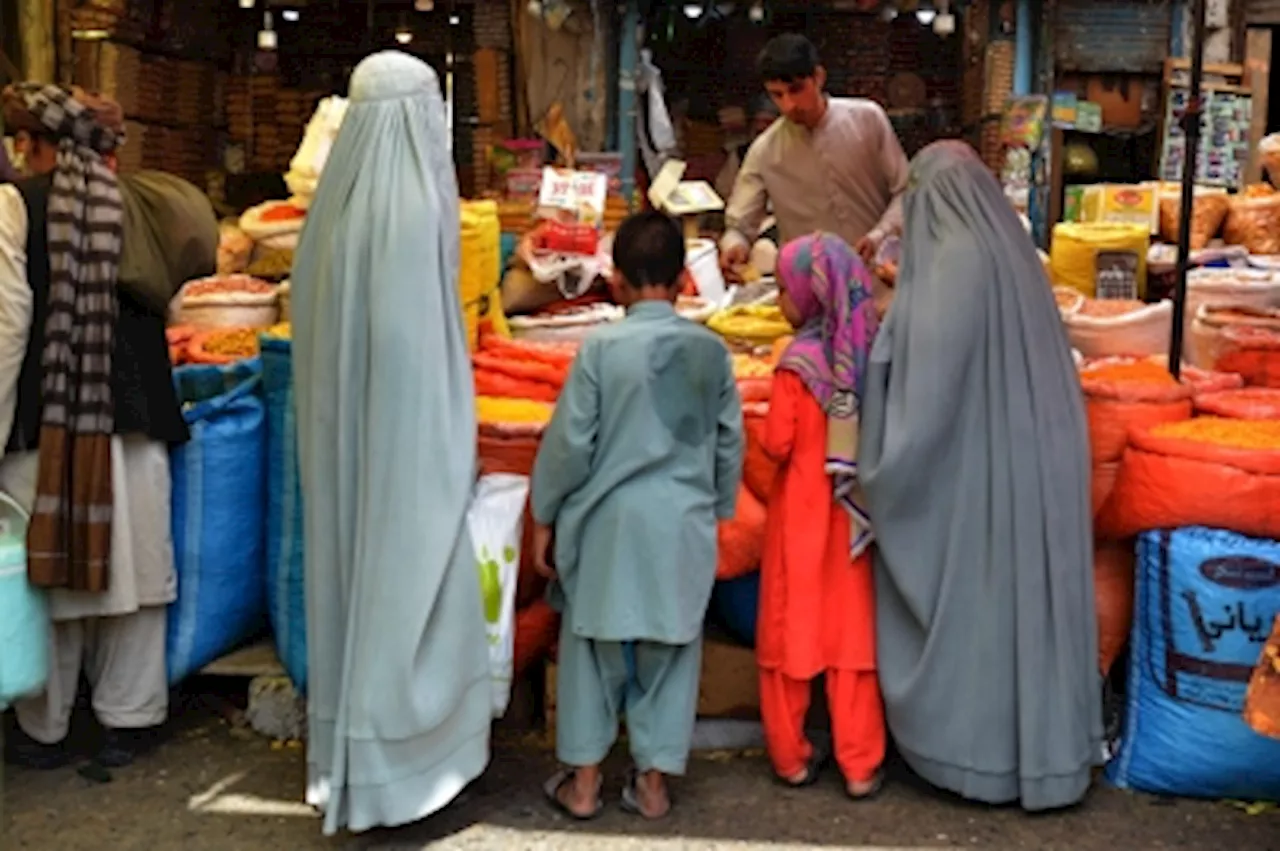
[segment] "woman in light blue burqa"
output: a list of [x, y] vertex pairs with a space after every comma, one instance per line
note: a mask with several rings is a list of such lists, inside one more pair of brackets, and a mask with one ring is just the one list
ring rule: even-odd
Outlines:
[[903, 257], [893, 304], [874, 345], [863, 404], [859, 471], [879, 544], [876, 564], [878, 661], [888, 725], [903, 758], [930, 783], [978, 801], [1042, 810], [1072, 805], [1084, 797], [1101, 750], [1101, 705], [1093, 583], [1087, 433], [1081, 391], [1059, 314], [1034, 246], [989, 170], [965, 143], [949, 142], [929, 146], [913, 160], [904, 207]]
[[350, 106], [322, 177], [297, 249], [292, 278], [294, 355], [300, 472], [303, 491], [309, 680], [308, 801], [324, 810], [324, 833], [410, 823], [445, 807], [486, 766], [489, 754], [490, 686], [481, 594], [465, 517], [476, 468], [473, 385], [459, 302], [459, 202], [437, 76], [427, 65], [402, 53], [381, 53], [362, 61], [351, 78]]

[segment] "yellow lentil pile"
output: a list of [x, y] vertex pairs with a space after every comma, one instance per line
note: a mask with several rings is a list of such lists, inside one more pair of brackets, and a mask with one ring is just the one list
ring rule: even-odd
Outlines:
[[291, 322], [281, 322], [269, 328], [263, 332], [264, 336], [280, 339], [291, 340]]
[[1215, 417], [1199, 417], [1193, 419], [1159, 425], [1150, 432], [1157, 437], [1176, 438], [1240, 449], [1280, 450], [1280, 420], [1244, 420]]
[[476, 401], [476, 414], [479, 422], [493, 424], [546, 424], [552, 416], [553, 406], [547, 403], [530, 400], [484, 396], [477, 396]]
[[224, 331], [209, 334], [203, 342], [203, 350], [209, 354], [249, 358], [255, 356], [259, 349], [256, 329], [229, 329]]

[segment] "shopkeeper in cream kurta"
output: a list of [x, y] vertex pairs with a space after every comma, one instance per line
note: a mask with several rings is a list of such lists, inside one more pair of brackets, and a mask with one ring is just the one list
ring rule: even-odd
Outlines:
[[752, 144], [739, 172], [726, 211], [726, 232], [721, 243], [722, 262], [728, 267], [745, 264], [750, 247], [771, 208], [779, 229], [780, 245], [821, 230], [840, 236], [869, 262], [883, 239], [901, 229], [900, 197], [907, 187], [908, 161], [884, 110], [872, 100], [828, 97], [824, 91], [826, 74], [814, 45], [802, 35], [784, 34], [769, 41], [758, 59], [759, 72], [768, 93], [783, 115]]

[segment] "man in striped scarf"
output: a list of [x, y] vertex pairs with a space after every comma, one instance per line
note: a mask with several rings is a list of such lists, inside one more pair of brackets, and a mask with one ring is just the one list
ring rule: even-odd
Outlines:
[[112, 507], [110, 437], [114, 428], [111, 374], [114, 326], [117, 312], [116, 287], [122, 243], [123, 208], [116, 176], [104, 161], [124, 140], [118, 104], [54, 86], [20, 84], [4, 91], [6, 126], [27, 132], [36, 143], [27, 154], [34, 166], [41, 157], [51, 160], [52, 183], [48, 198], [47, 243], [49, 270], [47, 310], [43, 322], [41, 417], [39, 428], [39, 472], [37, 496], [28, 532], [28, 573], [34, 586], [94, 592], [106, 591], [110, 548]]
[[[165, 666], [166, 607], [177, 597], [170, 515], [169, 447], [189, 436], [173, 388], [163, 317], [174, 283], [214, 271], [217, 225], [207, 199], [195, 187], [169, 175], [115, 177], [112, 159], [124, 136], [119, 105], [77, 89], [21, 84], [0, 93], [6, 132], [14, 135], [31, 178], [0, 187], [0, 439], [6, 439], [0, 465], [0, 488], [31, 511], [27, 537], [28, 575], [33, 585], [46, 589], [54, 640], [45, 692], [15, 705], [22, 733], [11, 755], [34, 767], [53, 767], [71, 758], [64, 744], [81, 674], [91, 683], [94, 711], [108, 735], [96, 758], [106, 767], [123, 765], [153, 741], [151, 732], [167, 715], [168, 689]], [[192, 236], [192, 245], [179, 245], [177, 233]]]

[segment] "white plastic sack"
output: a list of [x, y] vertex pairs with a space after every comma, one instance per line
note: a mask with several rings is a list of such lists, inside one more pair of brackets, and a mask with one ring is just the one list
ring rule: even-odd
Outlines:
[[348, 100], [335, 96], [323, 99], [319, 104], [305, 131], [303, 141], [291, 162], [289, 171], [285, 176], [285, 182], [293, 196], [294, 203], [305, 209], [314, 195], [322, 172], [346, 113]]
[[492, 713], [494, 718], [502, 718], [508, 706], [513, 675], [515, 602], [523, 527], [524, 510], [529, 491], [529, 477], [509, 474], [490, 474], [482, 477], [477, 483], [468, 511], [467, 520], [475, 552], [481, 588], [489, 651], [492, 686]]
[[1172, 317], [1172, 301], [1165, 300], [1127, 314], [1111, 317], [1093, 317], [1075, 313], [1063, 317], [1071, 346], [1087, 358], [1122, 356], [1144, 356], [1167, 352], [1170, 340]]

